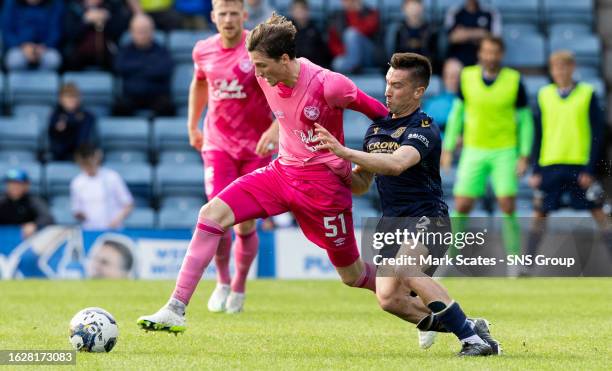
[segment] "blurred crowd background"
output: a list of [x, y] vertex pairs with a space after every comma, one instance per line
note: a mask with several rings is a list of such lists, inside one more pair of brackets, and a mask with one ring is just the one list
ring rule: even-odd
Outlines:
[[[204, 198], [201, 156], [188, 146], [186, 127], [188, 88], [193, 72], [191, 52], [195, 42], [216, 32], [210, 20], [211, 0], [0, 0], [2, 11], [0, 93], [0, 174], [6, 174], [1, 191], [7, 193], [2, 200], [18, 200], [30, 206], [27, 233], [52, 222], [70, 224], [79, 222], [89, 228], [144, 227], [191, 228]], [[549, 82], [548, 55], [561, 48], [573, 52], [576, 60], [575, 80], [591, 83], [601, 107], [611, 107], [606, 87], [612, 80], [612, 1], [570, 0], [244, 0], [250, 17], [246, 27], [250, 29], [276, 11], [291, 18], [297, 27], [298, 55], [350, 77], [364, 91], [384, 102], [386, 64], [393, 52], [417, 52], [430, 58], [435, 71], [423, 107], [443, 130], [458, 89], [461, 68], [477, 63], [477, 45], [487, 33], [502, 37], [506, 47], [503, 63], [520, 71], [530, 106], [536, 106], [538, 90]], [[360, 150], [368, 119], [348, 110], [345, 117], [346, 144]], [[602, 151], [596, 171], [605, 188], [610, 189], [610, 129], [612, 115], [608, 109]], [[356, 224], [360, 217], [378, 215], [376, 193], [374, 189], [367, 196], [355, 198]], [[532, 215], [532, 191], [522, 178], [517, 199], [518, 216]], [[497, 211], [490, 191], [476, 211], [477, 215], [494, 215]], [[454, 170], [443, 175], [444, 192], [451, 205]], [[85, 174], [98, 172], [101, 167], [104, 181], [89, 184]], [[0, 224], [22, 224], [5, 220], [0, 217]]]

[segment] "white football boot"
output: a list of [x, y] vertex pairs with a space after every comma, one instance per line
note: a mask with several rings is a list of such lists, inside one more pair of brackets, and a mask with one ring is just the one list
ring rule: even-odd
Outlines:
[[150, 315], [142, 316], [137, 320], [137, 324], [145, 331], [167, 331], [176, 334], [184, 332], [186, 329], [185, 315], [180, 315], [174, 311], [170, 310], [166, 305], [154, 314]]
[[226, 302], [230, 293], [230, 285], [217, 283], [216, 287], [212, 293], [208, 301], [208, 311], [217, 313], [225, 311]]
[[231, 292], [229, 295], [225, 304], [226, 313], [231, 314], [236, 314], [242, 312], [244, 304], [245, 298], [245, 294], [243, 293]]
[[431, 331], [424, 331], [416, 330], [418, 331], [418, 335], [419, 345], [421, 349], [427, 349], [431, 347], [434, 343], [438, 334], [437, 332]]

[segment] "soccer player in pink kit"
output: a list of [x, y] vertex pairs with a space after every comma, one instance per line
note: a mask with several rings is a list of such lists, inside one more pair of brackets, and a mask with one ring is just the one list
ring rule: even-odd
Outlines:
[[[190, 87], [188, 126], [190, 144], [197, 150], [202, 152], [205, 169], [206, 190], [208, 199], [212, 199], [235, 179], [268, 164], [271, 159], [270, 150], [278, 141], [278, 127], [272, 124], [272, 114], [263, 93], [256, 80], [253, 65], [249, 58], [245, 44], [248, 32], [242, 26], [247, 17], [242, 0], [214, 0], [212, 18], [218, 29], [219, 33], [197, 43], [193, 49], [194, 77]], [[243, 308], [246, 278], [250, 267], [257, 253], [259, 243], [254, 220], [247, 220], [237, 225], [234, 229], [236, 236], [234, 251], [236, 270], [234, 277], [230, 278], [229, 266], [232, 238], [230, 229], [226, 229], [214, 258], [217, 268], [217, 285], [208, 302], [208, 309], [213, 312], [239, 313]], [[208, 108], [204, 125], [205, 137], [198, 127], [199, 119], [206, 104]]]
[[322, 68], [302, 58], [295, 58], [295, 26], [284, 17], [274, 14], [270, 19], [256, 27], [247, 38], [247, 49], [255, 67], [257, 79], [280, 126], [279, 157], [266, 167], [239, 178], [201, 208], [197, 225], [178, 277], [174, 291], [168, 303], [153, 315], [139, 317], [138, 324], [145, 330], [185, 331], [185, 309], [205, 269], [213, 257], [226, 230], [233, 225], [249, 220], [291, 211], [308, 239], [325, 250], [344, 283], [350, 286], [364, 288], [375, 291], [376, 274], [373, 266], [364, 263], [360, 258], [352, 224], [351, 164], [328, 151], [316, 149], [319, 142], [314, 131], [315, 122], [326, 128], [343, 142], [343, 112], [346, 108], [358, 111], [373, 119], [387, 116], [388, 110], [383, 104], [361, 92], [352, 81], [342, 75]]

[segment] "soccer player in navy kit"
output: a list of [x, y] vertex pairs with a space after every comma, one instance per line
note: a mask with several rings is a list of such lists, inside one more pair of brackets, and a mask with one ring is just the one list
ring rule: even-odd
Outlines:
[[[321, 141], [320, 148], [327, 149], [357, 165], [353, 171], [352, 193], [366, 193], [375, 176], [383, 208], [383, 217], [377, 229], [391, 232], [397, 229], [439, 231], [450, 231], [447, 205], [443, 202], [439, 167], [441, 151], [441, 139], [439, 130], [430, 117], [420, 110], [420, 105], [431, 76], [431, 64], [427, 58], [413, 53], [395, 53], [392, 58], [386, 78], [386, 102], [391, 115], [372, 123], [365, 136], [363, 152], [346, 148], [322, 126], [314, 125]], [[378, 266], [389, 273], [379, 272], [376, 282], [378, 300], [383, 309], [403, 319], [416, 324], [419, 330], [430, 332], [453, 332], [463, 344], [459, 356], [485, 356], [502, 352], [499, 343], [491, 337], [486, 320], [469, 320], [456, 302], [450, 298], [447, 290], [430, 277], [437, 267], [419, 267], [418, 271], [394, 267]], [[417, 253], [439, 257], [446, 252], [447, 246], [425, 246], [419, 243], [417, 247]], [[396, 257], [409, 251], [406, 245], [396, 246], [385, 246], [381, 252], [384, 257]], [[417, 294], [421, 302], [417, 304], [410, 294]], [[420, 343], [422, 347], [430, 346], [434, 338], [430, 337], [427, 344]]]

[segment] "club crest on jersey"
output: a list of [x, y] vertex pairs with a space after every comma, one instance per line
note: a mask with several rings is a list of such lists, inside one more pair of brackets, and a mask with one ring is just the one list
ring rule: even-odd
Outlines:
[[239, 67], [242, 72], [247, 73], [251, 71], [253, 66], [251, 61], [248, 59], [244, 59], [239, 62]]
[[378, 133], [380, 129], [379, 127], [375, 127], [374, 126], [373, 131], [374, 134], [378, 134]]
[[399, 138], [405, 131], [406, 129], [406, 127], [401, 127], [394, 131], [390, 136], [395, 139]]
[[307, 118], [312, 121], [314, 121], [318, 119], [320, 115], [320, 112], [318, 108], [314, 106], [306, 106], [304, 109], [304, 113]]
[[421, 127], [426, 128], [426, 127], [430, 127], [431, 125], [430, 121], [428, 120], [421, 120]]

